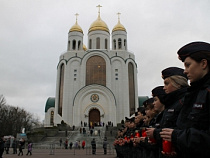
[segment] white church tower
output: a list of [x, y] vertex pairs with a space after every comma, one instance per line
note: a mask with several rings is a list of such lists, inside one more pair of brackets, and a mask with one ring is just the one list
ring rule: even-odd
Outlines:
[[[110, 39], [110, 32], [106, 23], [101, 19], [100, 10], [100, 4], [99, 6], [98, 17], [90, 26], [88, 33], [88, 47], [87, 49], [83, 43], [83, 29], [79, 26], [76, 17], [76, 23], [71, 28], [68, 34], [68, 42], [67, 51], [60, 56], [57, 68], [57, 73], [56, 94], [55, 98], [48, 98], [45, 109], [45, 126], [55, 126], [63, 121], [71, 126], [74, 125], [79, 126], [81, 122], [92, 123], [100, 123], [104, 122], [105, 124], [109, 121], [113, 122], [114, 126], [126, 117], [132, 115], [138, 107], [137, 70], [137, 66], [134, 54], [128, 51], [127, 46], [127, 33], [125, 27], [120, 23], [119, 12], [118, 15], [118, 22], [114, 27], [111, 34], [111, 42]], [[112, 43], [112, 49], [109, 48]]]

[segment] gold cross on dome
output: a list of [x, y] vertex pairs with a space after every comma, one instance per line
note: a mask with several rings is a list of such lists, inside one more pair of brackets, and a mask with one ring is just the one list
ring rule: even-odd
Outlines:
[[98, 11], [99, 17], [100, 15], [100, 8], [103, 6], [99, 5], [95, 7], [98, 7], [99, 10]]
[[118, 16], [118, 21], [120, 21], [120, 14], [122, 14], [118, 12], [117, 14]]
[[75, 14], [76, 18], [76, 23], [77, 21], [77, 17], [80, 15], [77, 13]]

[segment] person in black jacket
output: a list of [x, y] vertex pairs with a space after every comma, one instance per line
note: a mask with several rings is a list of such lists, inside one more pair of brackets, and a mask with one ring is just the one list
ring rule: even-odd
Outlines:
[[4, 144], [5, 142], [3, 136], [1, 136], [0, 139], [0, 158], [2, 158], [2, 157], [4, 150]]
[[92, 154], [94, 154], [95, 156], [96, 152], [96, 142], [94, 137], [93, 140], [91, 142], [92, 150]]
[[156, 113], [155, 117], [150, 121], [149, 128], [146, 128], [146, 132], [148, 139], [148, 143], [146, 140], [145, 143], [145, 147], [149, 152], [144, 153], [144, 156], [148, 158], [158, 158], [159, 149], [158, 151], [158, 145], [155, 139], [151, 137], [149, 132], [148, 132], [152, 127], [152, 129], [159, 128], [160, 124], [163, 114], [164, 109], [165, 107], [163, 103], [162, 104], [162, 99], [165, 95], [166, 94], [163, 88], [163, 86], [156, 86], [152, 91], [152, 95], [154, 100], [153, 104], [154, 106], [154, 110]]
[[190, 158], [194, 157], [205, 158], [210, 156], [210, 71], [209, 73], [210, 65], [210, 44], [203, 42], [192, 42], [182, 47], [178, 52], [179, 57], [184, 63], [185, 68], [184, 72], [187, 76], [190, 81], [191, 86], [189, 87], [186, 95], [185, 95], [183, 107], [180, 112], [177, 120], [175, 129], [167, 128], [162, 129], [161, 136], [164, 140], [171, 141], [175, 148], [176, 156], [182, 158]]
[[14, 139], [12, 145], [13, 150], [13, 154], [17, 154], [17, 148], [18, 142], [14, 136]]
[[158, 128], [151, 128], [147, 130], [148, 134], [151, 138], [154, 138], [159, 145], [159, 157], [163, 157], [161, 153], [162, 149], [162, 140], [160, 136], [160, 132], [162, 131], [162, 128], [175, 128], [176, 126], [176, 121], [180, 111], [183, 106], [183, 99], [188, 87], [187, 77], [184, 73], [184, 69], [183, 69], [176, 67], [168, 67], [162, 71], [162, 77], [164, 80], [164, 87], [163, 89], [165, 90], [166, 94], [165, 96], [160, 98], [162, 103], [165, 105], [165, 109], [163, 113], [162, 120], [161, 120]]

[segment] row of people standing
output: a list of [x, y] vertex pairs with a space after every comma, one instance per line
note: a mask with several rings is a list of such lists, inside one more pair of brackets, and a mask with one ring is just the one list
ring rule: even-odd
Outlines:
[[[119, 158], [120, 157], [127, 158], [141, 157], [145, 158], [174, 157], [182, 158], [201, 157], [200, 158], [209, 157], [210, 153], [210, 84], [210, 44], [205, 42], [193, 42], [184, 46], [177, 51], [179, 58], [184, 64], [185, 70], [177, 67], [171, 67], [167, 68], [162, 71], [162, 77], [164, 81], [164, 86], [157, 86], [152, 91], [152, 95], [153, 97], [144, 102], [145, 109], [139, 108], [135, 114], [135, 118], [127, 118], [125, 122], [125, 127], [118, 131], [118, 136], [114, 143]], [[189, 78], [190, 86], [188, 86], [188, 80]]]
[[[25, 141], [22, 137], [18, 142], [15, 137], [12, 141], [13, 154], [18, 154], [18, 156], [22, 156], [23, 154], [23, 150], [25, 147]], [[4, 137], [1, 137], [0, 140], [0, 158], [2, 158], [2, 156], [5, 150], [6, 155], [7, 154], [9, 154], [10, 142], [10, 138], [5, 140]], [[26, 155], [32, 155], [32, 142], [28, 141], [27, 147], [27, 151]], [[18, 148], [18, 153], [17, 151]]]
[[[69, 149], [72, 149], [74, 147], [76, 149], [80, 149], [82, 147], [83, 150], [85, 147], [85, 145], [86, 143], [84, 139], [81, 144], [80, 140], [76, 141], [75, 141], [74, 145], [72, 141], [68, 141], [68, 139], [66, 139], [64, 143], [65, 150], [66, 148], [67, 150], [69, 146]], [[60, 148], [62, 145], [62, 139], [61, 137], [59, 141], [60, 143]]]

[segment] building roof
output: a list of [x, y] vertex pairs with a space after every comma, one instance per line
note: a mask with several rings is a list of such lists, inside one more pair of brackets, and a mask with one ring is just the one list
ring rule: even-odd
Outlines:
[[54, 107], [55, 107], [55, 97], [49, 97], [47, 100], [45, 107], [45, 114], [47, 112], [49, 108]]
[[143, 106], [143, 102], [148, 99], [150, 98], [147, 96], [138, 96], [139, 107], [142, 106]]

